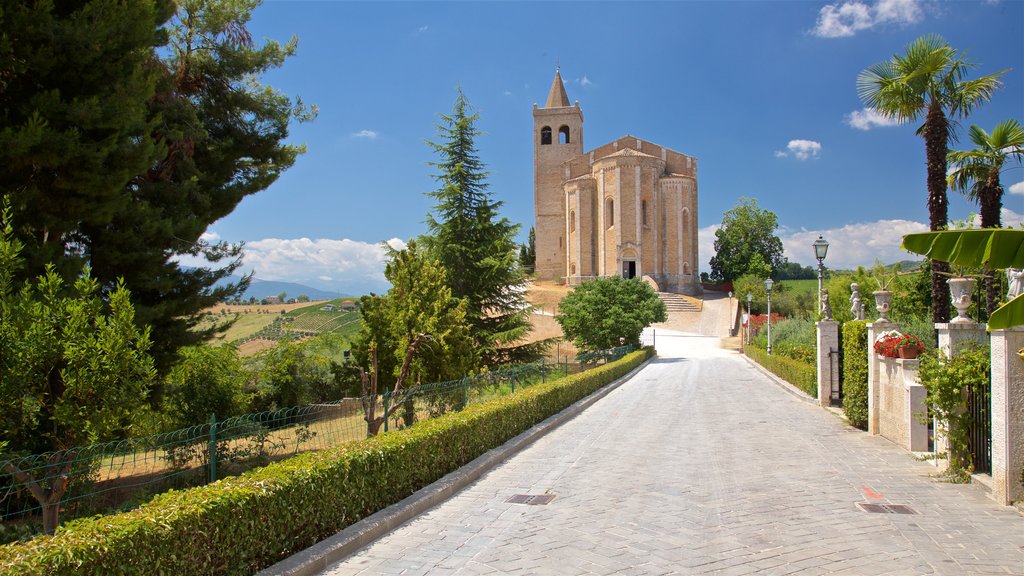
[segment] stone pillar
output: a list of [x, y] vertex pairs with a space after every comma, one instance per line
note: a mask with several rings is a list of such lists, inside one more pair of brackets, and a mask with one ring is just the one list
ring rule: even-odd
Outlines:
[[874, 342], [881, 333], [899, 328], [896, 324], [889, 322], [876, 321], [867, 324], [868, 364], [868, 432], [873, 435], [879, 434], [879, 394], [881, 365], [879, 357], [873, 350]]
[[1009, 505], [1014, 501], [1024, 499], [1022, 472], [1024, 468], [1024, 359], [1018, 353], [1024, 346], [1024, 327], [1014, 327], [1006, 330], [995, 330], [991, 332], [992, 385], [991, 394], [992, 464], [992, 497], [1001, 505]]
[[839, 322], [832, 320], [824, 320], [816, 323], [817, 331], [817, 356], [816, 360], [818, 401], [821, 407], [830, 407], [832, 383], [838, 383], [840, 371], [839, 360]]
[[941, 354], [948, 358], [954, 357], [961, 347], [971, 342], [981, 345], [988, 345], [988, 335], [986, 329], [986, 325], [973, 322], [971, 323], [941, 323], [935, 324], [938, 335], [938, 347]]
[[908, 450], [915, 452], [928, 452], [927, 404], [926, 402], [927, 390], [920, 382], [919, 371], [919, 360], [913, 359], [899, 360], [901, 376], [906, 392], [905, 410], [903, 416], [908, 428]]

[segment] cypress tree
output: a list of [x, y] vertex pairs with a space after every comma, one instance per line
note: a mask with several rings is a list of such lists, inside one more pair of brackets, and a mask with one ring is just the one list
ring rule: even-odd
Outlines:
[[440, 115], [441, 122], [438, 126], [438, 142], [427, 142], [440, 159], [429, 164], [439, 171], [434, 176], [440, 188], [427, 194], [435, 200], [434, 211], [426, 216], [429, 232], [423, 239], [431, 254], [446, 270], [453, 297], [465, 299], [467, 303], [467, 318], [472, 326], [476, 348], [484, 364], [491, 366], [511, 362], [531, 361], [541, 355], [548, 342], [523, 343], [532, 328], [529, 318], [532, 309], [525, 300], [527, 279], [518, 261], [518, 247], [514, 239], [519, 227], [498, 214], [504, 202], [493, 200], [486, 181], [488, 175], [475, 147], [475, 138], [481, 134], [475, 125], [479, 114], [469, 112], [470, 106], [460, 88], [452, 112]]

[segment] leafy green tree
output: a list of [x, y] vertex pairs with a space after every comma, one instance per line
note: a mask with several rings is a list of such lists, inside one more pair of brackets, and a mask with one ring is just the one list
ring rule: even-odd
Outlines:
[[243, 389], [247, 380], [247, 374], [234, 346], [226, 345], [217, 347], [200, 345], [183, 348], [180, 352], [181, 359], [169, 372], [165, 378], [166, 396], [164, 411], [169, 420], [167, 429], [176, 429], [208, 422], [212, 414], [221, 419], [242, 413], [248, 406]]
[[523, 343], [532, 328], [529, 316], [531, 309], [525, 300], [526, 276], [518, 262], [515, 236], [519, 227], [498, 214], [503, 203], [493, 199], [486, 182], [487, 172], [476, 151], [475, 138], [481, 134], [475, 124], [479, 115], [469, 113], [470, 105], [460, 88], [451, 114], [442, 115], [438, 129], [440, 142], [428, 142], [440, 159], [430, 164], [439, 171], [434, 177], [441, 188], [428, 194], [435, 200], [434, 210], [427, 217], [429, 233], [422, 238], [431, 256], [441, 264], [447, 273], [447, 283], [454, 298], [466, 299], [467, 315], [480, 359], [488, 366], [535, 359], [548, 346], [546, 342]]
[[306, 303], [310, 302], [310, 298], [308, 295], [304, 294], [300, 294], [300, 295], [296, 297], [296, 301], [300, 303]]
[[590, 351], [600, 350], [619, 346], [620, 338], [624, 338], [627, 344], [639, 345], [643, 329], [653, 323], [667, 321], [667, 309], [655, 291], [646, 283], [638, 279], [626, 279], [616, 276], [591, 280], [580, 285], [562, 299], [556, 319], [566, 337], [574, 341], [578, 349]]
[[710, 278], [714, 281], [731, 281], [745, 274], [754, 274], [765, 278], [771, 275], [785, 263], [782, 242], [775, 234], [778, 224], [777, 216], [773, 212], [758, 207], [757, 199], [740, 198], [738, 205], [728, 211], [724, 214], [721, 226], [715, 233], [716, 239], [714, 244], [715, 254], [710, 260], [711, 272]]
[[[1024, 156], [1024, 129], [1018, 121], [1012, 119], [998, 123], [990, 134], [975, 124], [971, 126], [969, 132], [970, 138], [976, 149], [968, 151], [949, 151], [947, 159], [953, 168], [948, 177], [949, 186], [964, 193], [969, 200], [980, 203], [981, 228], [1000, 228], [1003, 188], [1000, 181], [1000, 174], [1007, 158], [1015, 158], [1019, 164]], [[987, 315], [991, 315], [999, 304], [998, 286], [990, 269], [986, 269], [984, 275]]]
[[[938, 35], [930, 34], [911, 42], [902, 55], [898, 54], [861, 72], [857, 79], [857, 92], [863, 101], [882, 115], [903, 122], [915, 122], [924, 116], [924, 122], [916, 132], [925, 140], [929, 220], [931, 231], [944, 230], [948, 224], [947, 165], [948, 144], [952, 136], [949, 119], [965, 117], [976, 107], [990, 99], [1005, 71], [973, 79], [966, 78], [969, 71], [977, 66]], [[932, 261], [932, 314], [934, 323], [948, 322], [950, 318], [949, 292], [943, 275], [949, 272], [948, 264], [941, 261]]]
[[385, 296], [371, 295], [361, 298], [361, 312], [364, 322], [352, 349], [356, 362], [368, 371], [363, 380], [364, 397], [376, 397], [378, 390], [389, 390], [390, 401], [381, 417], [376, 416], [375, 402], [365, 401], [368, 435], [374, 435], [393, 409], [404, 402], [410, 385], [460, 378], [475, 367], [477, 358], [466, 312], [466, 300], [454, 298], [447, 284], [446, 272], [440, 263], [430, 258], [425, 251], [414, 239], [401, 251], [390, 250], [390, 260], [385, 268], [385, 276], [393, 286]]
[[337, 344], [315, 338], [302, 341], [284, 341], [258, 354], [249, 366], [251, 375], [246, 391], [252, 395], [250, 411], [267, 411], [341, 399], [333, 394], [337, 390], [334, 352], [337, 348]]
[[60, 499], [68, 487], [73, 466], [80, 463], [76, 447], [120, 437], [128, 432], [145, 410], [147, 385], [154, 377], [153, 363], [147, 352], [150, 345], [148, 330], [137, 329], [128, 290], [122, 284], [104, 295], [86, 268], [70, 288], [51, 266], [33, 282], [26, 281], [18, 291], [14, 275], [22, 266], [21, 244], [14, 236], [8, 205], [5, 198], [0, 233], [0, 428], [8, 450], [18, 454], [51, 452], [45, 465], [32, 471], [21, 470], [15, 461], [7, 460], [3, 467], [36, 498], [42, 507], [44, 532], [52, 533], [57, 524]]

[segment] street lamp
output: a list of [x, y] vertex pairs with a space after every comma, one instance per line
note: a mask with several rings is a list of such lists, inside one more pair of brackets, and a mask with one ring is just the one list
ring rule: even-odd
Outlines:
[[770, 277], [765, 280], [764, 284], [766, 288], [767, 294], [767, 354], [771, 356], [771, 290], [774, 283]]
[[818, 289], [819, 313], [824, 312], [824, 304], [822, 299], [823, 279], [823, 260], [825, 259], [829, 245], [827, 241], [823, 239], [821, 234], [818, 239], [814, 241], [812, 245], [814, 250], [815, 256], [818, 262]]
[[746, 338], [748, 344], [750, 340], [751, 322], [752, 324], [751, 308], [752, 300], [753, 296], [749, 291], [746, 295], [747, 304], [747, 308], [748, 316], [747, 314]]

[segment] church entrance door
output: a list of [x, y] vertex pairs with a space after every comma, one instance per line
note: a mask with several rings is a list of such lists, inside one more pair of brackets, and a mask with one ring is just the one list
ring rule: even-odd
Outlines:
[[623, 262], [622, 276], [627, 279], [636, 278], [636, 262], [633, 260], [628, 260]]

